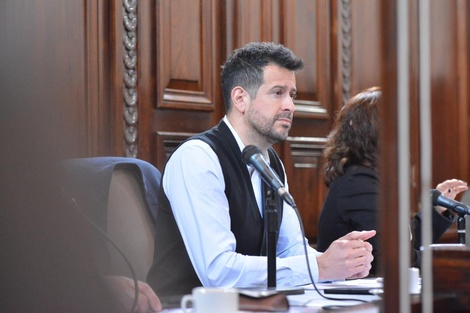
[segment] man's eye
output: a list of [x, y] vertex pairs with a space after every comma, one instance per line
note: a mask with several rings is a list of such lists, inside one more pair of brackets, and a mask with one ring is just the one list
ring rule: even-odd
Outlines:
[[297, 95], [296, 93], [293, 93], [290, 95], [292, 99], [296, 99]]
[[284, 93], [280, 90], [276, 91], [275, 90], [275, 94], [279, 96], [283, 94]]

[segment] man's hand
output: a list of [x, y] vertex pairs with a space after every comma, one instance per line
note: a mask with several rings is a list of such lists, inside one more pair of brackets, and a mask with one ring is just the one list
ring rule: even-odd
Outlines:
[[[134, 281], [130, 278], [119, 276], [107, 276], [106, 280], [114, 294], [116, 300], [122, 309], [122, 312], [130, 312], [134, 301], [135, 293], [135, 288]], [[138, 280], [138, 287], [139, 291], [138, 300], [135, 312], [140, 313], [157, 312], [162, 310], [161, 302], [150, 286], [144, 282]]]
[[333, 242], [327, 250], [321, 255], [317, 257], [317, 261], [319, 270], [319, 280], [321, 281], [330, 280], [363, 278], [368, 275], [371, 267], [371, 263], [373, 259], [372, 253], [372, 245], [365, 241], [376, 234], [375, 230], [369, 231], [353, 231]]
[[[453, 199], [461, 192], [468, 190], [468, 187], [467, 182], [461, 181], [463, 180], [454, 179], [450, 179], [445, 181], [438, 184], [436, 188], [438, 190], [442, 193], [442, 195], [448, 198]], [[436, 206], [436, 210], [441, 214], [443, 214], [447, 209], [447, 208], [439, 206]]]

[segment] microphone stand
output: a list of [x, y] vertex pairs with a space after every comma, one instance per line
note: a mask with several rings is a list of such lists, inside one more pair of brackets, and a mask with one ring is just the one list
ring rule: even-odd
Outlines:
[[271, 189], [267, 189], [265, 193], [265, 200], [266, 202], [264, 214], [266, 248], [267, 264], [267, 291], [279, 292], [287, 295], [304, 294], [304, 289], [300, 287], [277, 287], [276, 278], [277, 273], [276, 262], [276, 248], [279, 229], [279, 218], [275, 198], [275, 191]]
[[266, 199], [265, 218], [264, 218], [266, 233], [266, 244], [267, 266], [267, 284], [268, 288], [272, 287], [276, 287], [276, 241], [278, 230], [278, 216], [276, 207], [274, 199], [274, 192], [268, 189]]
[[458, 213], [457, 227], [458, 239], [458, 243], [465, 244], [466, 227], [465, 220], [465, 213]]

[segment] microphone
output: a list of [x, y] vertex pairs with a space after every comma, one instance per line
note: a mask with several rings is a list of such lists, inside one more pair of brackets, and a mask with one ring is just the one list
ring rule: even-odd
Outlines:
[[253, 166], [260, 174], [263, 180], [274, 190], [279, 194], [284, 201], [290, 205], [295, 208], [296, 206], [293, 198], [288, 191], [287, 191], [277, 175], [269, 165], [266, 162], [260, 149], [256, 146], [252, 145], [248, 145], [243, 149], [242, 154], [242, 159], [245, 164]]
[[441, 206], [450, 209], [459, 214], [463, 214], [470, 215], [470, 209], [467, 205], [463, 203], [449, 198], [442, 195], [440, 191], [436, 189], [432, 189], [431, 191], [432, 199], [432, 205], [435, 206]]

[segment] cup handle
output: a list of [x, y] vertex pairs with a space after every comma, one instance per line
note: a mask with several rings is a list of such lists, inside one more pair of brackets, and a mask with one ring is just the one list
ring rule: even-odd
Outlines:
[[193, 296], [191, 295], [184, 295], [181, 300], [180, 304], [183, 311], [184, 312], [190, 312], [187, 310], [187, 306], [188, 302], [193, 302]]

